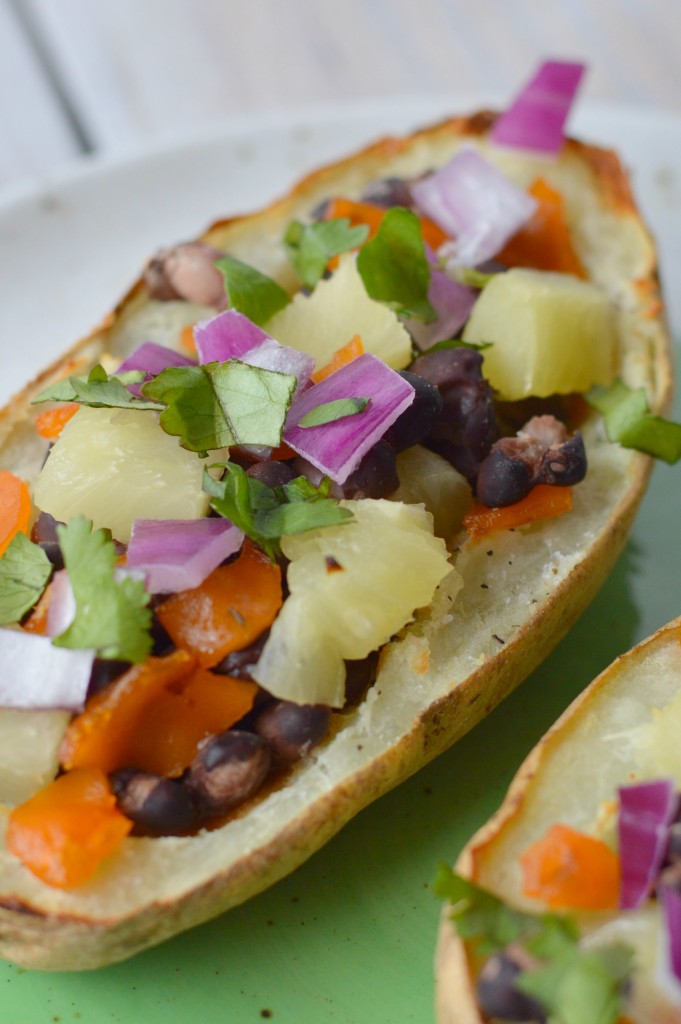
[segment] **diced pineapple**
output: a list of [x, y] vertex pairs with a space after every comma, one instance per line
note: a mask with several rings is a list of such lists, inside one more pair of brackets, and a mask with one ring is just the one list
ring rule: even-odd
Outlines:
[[466, 342], [491, 342], [492, 346], [484, 351], [483, 373], [503, 399], [510, 400], [586, 391], [596, 384], [609, 385], [613, 380], [616, 362], [616, 343], [612, 312], [607, 295], [594, 285], [569, 275], [517, 268], [496, 275], [485, 287], [476, 303], [463, 335]]
[[128, 543], [133, 521], [138, 518], [159, 519], [197, 519], [207, 513], [210, 499], [202, 490], [203, 461], [196, 454], [180, 447], [178, 440], [161, 430], [156, 412], [82, 407], [66, 425], [51, 451], [35, 485], [34, 500], [38, 508], [65, 522], [80, 514], [92, 520], [95, 528], [108, 527], [117, 540]]
[[11, 709], [1, 709], [0, 714], [0, 803], [14, 805], [24, 802], [54, 778], [58, 768], [58, 749], [71, 716], [69, 712], [60, 710], [43, 710], [35, 711]]
[[355, 517], [348, 523], [282, 538], [282, 550], [290, 562], [287, 576], [290, 594], [274, 624], [253, 675], [262, 686], [277, 697], [299, 703], [322, 703], [340, 707], [344, 701], [344, 659], [360, 659], [387, 641], [413, 617], [414, 610], [430, 603], [438, 583], [452, 571], [443, 541], [433, 536], [431, 517], [423, 507], [382, 500], [342, 501]]
[[295, 296], [291, 304], [275, 315], [265, 326], [265, 330], [278, 341], [314, 356], [318, 367], [324, 366], [331, 358], [336, 350], [347, 343], [356, 335], [360, 336], [364, 350], [377, 356], [393, 369], [402, 369], [411, 362], [411, 338], [394, 312], [388, 306], [369, 298], [357, 269], [354, 255], [349, 254], [341, 258], [338, 268], [329, 279], [320, 281], [310, 296], [300, 293]]
[[390, 500], [412, 504], [423, 503], [434, 518], [434, 534], [447, 540], [462, 526], [463, 517], [473, 501], [471, 490], [467, 480], [441, 456], [417, 444], [397, 455], [397, 470], [400, 482], [399, 488], [390, 496]]

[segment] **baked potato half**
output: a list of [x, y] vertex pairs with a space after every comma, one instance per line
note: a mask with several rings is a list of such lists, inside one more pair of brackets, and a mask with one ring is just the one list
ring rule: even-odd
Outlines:
[[[600, 414], [580, 407], [571, 429], [581, 428], [590, 462], [586, 479], [575, 488], [572, 512], [519, 529], [496, 532], [493, 544], [477, 543], [458, 528], [447, 540], [453, 563], [464, 584], [456, 595], [444, 585], [416, 620], [382, 649], [377, 679], [362, 702], [335, 715], [329, 737], [282, 778], [268, 785], [220, 826], [181, 836], [129, 837], [86, 883], [67, 891], [40, 882], [3, 845], [0, 851], [0, 954], [18, 964], [49, 969], [88, 969], [122, 959], [246, 900], [292, 870], [329, 839], [363, 807], [420, 768], [464, 734], [525, 678], [568, 630], [606, 577], [625, 541], [651, 469], [651, 458], [608, 441]], [[290, 291], [297, 287], [280, 241], [292, 219], [306, 219], [332, 196], [361, 197], [373, 183], [391, 178], [414, 179], [447, 162], [464, 145], [475, 147], [523, 188], [540, 176], [562, 194], [575, 248], [589, 280], [604, 291], [614, 312], [618, 375], [628, 387], [645, 389], [651, 411], [664, 411], [671, 391], [670, 349], [659, 296], [654, 245], [637, 211], [624, 170], [613, 153], [569, 139], [555, 161], [492, 147], [488, 137], [494, 114], [455, 118], [402, 139], [385, 139], [342, 162], [315, 172], [266, 211], [216, 223], [201, 240], [259, 269]], [[151, 298], [146, 280], [140, 279], [99, 328], [38, 377], [0, 413], [0, 461], [3, 467], [32, 484], [43, 466], [47, 445], [36, 433], [34, 398], [50, 383], [107, 359], [119, 362], [145, 340], [176, 347], [182, 328], [216, 310], [180, 300]], [[0, 811], [3, 835], [11, 808]]]

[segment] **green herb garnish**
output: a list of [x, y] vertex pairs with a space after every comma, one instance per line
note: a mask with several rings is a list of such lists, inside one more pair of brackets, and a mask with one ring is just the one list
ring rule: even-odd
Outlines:
[[296, 426], [306, 428], [322, 425], [361, 413], [370, 403], [370, 398], [362, 397], [348, 397], [320, 404], [307, 412], [300, 420]]
[[32, 405], [48, 401], [77, 402], [91, 407], [130, 408], [141, 410], [157, 410], [163, 407], [157, 403], [135, 396], [128, 388], [129, 384], [141, 383], [147, 375], [142, 371], [129, 371], [119, 374], [108, 375], [101, 365], [95, 365], [86, 378], [73, 376], [54, 383], [32, 400]]
[[291, 301], [286, 291], [275, 281], [249, 265], [231, 256], [225, 256], [216, 261], [215, 265], [223, 274], [229, 305], [246, 316], [254, 323], [261, 326]]
[[273, 488], [247, 474], [243, 468], [235, 464], [224, 464], [225, 474], [222, 480], [215, 480], [208, 471], [204, 471], [203, 488], [211, 497], [211, 507], [221, 515], [227, 518], [263, 549], [273, 561], [280, 555], [280, 537], [320, 527], [338, 524], [351, 518], [352, 514], [328, 496], [330, 483], [327, 479], [317, 488], [304, 477], [299, 477], [281, 487]]
[[672, 464], [681, 459], [681, 425], [650, 413], [645, 391], [641, 388], [631, 389], [619, 380], [609, 388], [599, 386], [592, 389], [586, 396], [588, 403], [603, 414], [608, 438], [626, 448], [636, 449]]
[[264, 369], [233, 360], [223, 363], [168, 368], [143, 386], [143, 394], [166, 405], [160, 417], [161, 426], [167, 433], [180, 438], [182, 447], [201, 453], [237, 444], [250, 444], [277, 447], [280, 443], [286, 415], [297, 384], [295, 376]]
[[99, 529], [93, 531], [91, 522], [80, 515], [65, 525], [57, 525], [58, 538], [76, 603], [76, 617], [65, 632], [53, 640], [54, 645], [74, 649], [95, 649], [100, 658], [122, 660], [137, 663], [144, 661], [151, 649], [152, 641], [150, 636], [151, 612], [147, 607], [149, 599], [142, 580], [125, 577], [119, 580], [115, 579], [116, 553], [109, 530]]
[[290, 224], [284, 237], [284, 245], [293, 266], [303, 285], [313, 289], [323, 275], [331, 258], [360, 247], [366, 240], [369, 230], [365, 224], [352, 227], [348, 218], [339, 218], [326, 221], [319, 221], [306, 225], [296, 220]]
[[415, 318], [428, 322], [435, 320], [437, 315], [428, 298], [430, 271], [425, 251], [420, 220], [413, 212], [401, 207], [393, 207], [387, 211], [374, 238], [363, 246], [357, 258], [357, 267], [368, 295], [373, 299], [386, 303], [401, 315]]
[[22, 533], [17, 533], [0, 559], [0, 626], [19, 622], [26, 613], [37, 603], [49, 581], [53, 568], [44, 550], [38, 545], [33, 543]]

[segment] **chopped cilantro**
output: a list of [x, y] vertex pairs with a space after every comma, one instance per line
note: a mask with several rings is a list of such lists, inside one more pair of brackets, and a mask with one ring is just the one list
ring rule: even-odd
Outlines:
[[246, 473], [244, 468], [228, 462], [224, 467], [226, 471], [223, 479], [215, 481], [208, 471], [204, 471], [203, 488], [211, 497], [212, 508], [230, 521], [260, 546], [273, 561], [280, 555], [279, 541], [282, 536], [294, 534], [320, 527], [337, 524], [351, 518], [350, 511], [340, 507], [336, 501], [328, 497], [329, 483], [327, 479], [317, 488], [304, 477], [299, 477], [282, 487], [273, 488]]
[[349, 397], [320, 404], [313, 408], [301, 418], [297, 425], [304, 428], [322, 425], [361, 413], [370, 404], [370, 399], [363, 397]]
[[254, 323], [261, 326], [291, 301], [286, 291], [275, 281], [249, 265], [231, 256], [225, 256], [216, 261], [215, 265], [223, 274], [227, 296], [231, 306], [246, 316]]
[[644, 390], [630, 388], [618, 379], [612, 387], [594, 387], [586, 396], [588, 402], [604, 416], [606, 431], [610, 440], [630, 449], [636, 449], [672, 464], [681, 459], [681, 425], [650, 413]]
[[76, 603], [76, 617], [66, 631], [52, 641], [55, 645], [75, 649], [95, 649], [101, 658], [140, 662], [149, 654], [152, 642], [150, 635], [151, 613], [147, 607], [149, 599], [142, 580], [125, 577], [119, 580], [115, 578], [116, 552], [108, 531], [101, 529], [93, 531], [91, 522], [80, 515], [65, 525], [57, 525], [57, 534]]
[[482, 351], [492, 347], [493, 343], [489, 342], [473, 343], [475, 342], [467, 342], [457, 338], [447, 339], [437, 343], [420, 353], [422, 355], [424, 355], [439, 351], [462, 347], [475, 350]]
[[579, 932], [571, 917], [550, 913], [535, 915], [516, 910], [492, 894], [451, 871], [443, 864], [434, 883], [435, 894], [451, 903], [451, 918], [461, 938], [475, 940], [475, 953], [485, 956], [504, 950], [512, 943], [520, 943], [538, 966], [520, 971], [515, 984], [538, 1001], [547, 1012], [549, 1024], [615, 1024], [625, 1009], [623, 995], [632, 965], [632, 952], [626, 947], [617, 943], [601, 949], [584, 950], [579, 945]]
[[19, 622], [26, 613], [36, 604], [43, 592], [52, 574], [52, 566], [44, 550], [38, 545], [33, 543], [22, 533], [17, 533], [0, 559], [0, 626]]
[[168, 406], [160, 415], [161, 426], [167, 433], [180, 438], [182, 447], [192, 451], [205, 452], [236, 444], [251, 444], [275, 447], [279, 445], [286, 416], [296, 385], [296, 377], [232, 360], [228, 362], [168, 368], [143, 386], [143, 394]]
[[290, 224], [284, 237], [284, 245], [293, 266], [303, 285], [313, 289], [323, 275], [331, 258], [361, 246], [365, 242], [369, 228], [365, 225], [352, 227], [348, 218], [339, 218], [305, 225], [296, 219]]
[[[452, 278], [461, 284], [480, 290], [484, 288], [501, 271], [491, 272], [483, 272], [474, 267], [456, 266], [447, 271]], [[446, 259], [442, 260], [445, 268], [448, 260]]]
[[93, 407], [131, 408], [145, 410], [162, 408], [158, 403], [139, 398], [128, 389], [128, 385], [141, 382], [147, 375], [142, 371], [130, 371], [119, 374], [108, 375], [101, 365], [95, 365], [86, 378], [81, 378], [73, 376], [52, 384], [33, 400], [32, 404], [50, 401], [74, 402]]
[[388, 304], [400, 314], [429, 322], [435, 320], [437, 315], [428, 298], [430, 270], [426, 256], [419, 218], [411, 211], [401, 207], [393, 207], [386, 213], [374, 238], [363, 246], [357, 258], [357, 268], [362, 278], [367, 294], [374, 299]]

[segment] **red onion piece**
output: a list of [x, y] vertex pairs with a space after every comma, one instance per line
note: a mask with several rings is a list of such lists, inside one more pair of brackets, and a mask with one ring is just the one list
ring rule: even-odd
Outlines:
[[127, 551], [126, 568], [145, 572], [149, 593], [171, 593], [196, 588], [226, 558], [240, 549], [244, 534], [226, 519], [207, 518], [194, 520], [136, 520], [133, 524], [130, 542]]
[[[289, 446], [337, 483], [342, 484], [358, 466], [363, 457], [414, 399], [414, 390], [407, 381], [372, 354], [364, 353], [319, 383], [307, 389], [291, 406], [284, 432], [284, 440]], [[330, 423], [308, 428], [298, 426], [299, 421], [311, 410], [320, 405], [347, 397], [362, 397], [370, 399], [369, 405], [361, 412]]]
[[475, 266], [496, 255], [507, 241], [530, 219], [537, 205], [535, 200], [511, 181], [498, 169], [473, 148], [464, 148], [442, 168], [412, 185], [412, 192], [420, 210], [438, 224], [455, 241], [443, 243], [439, 251], [451, 265]]
[[194, 336], [200, 363], [225, 362], [231, 359], [241, 359], [243, 355], [268, 339], [268, 335], [247, 317], [234, 309], [229, 309], [211, 318], [194, 325]]
[[618, 789], [620, 807], [618, 823], [619, 845], [622, 875], [619, 907], [627, 909], [639, 907], [648, 899], [658, 875], [665, 855], [669, 834], [669, 827], [674, 819], [678, 803], [673, 782], [669, 779], [649, 781]]
[[53, 646], [50, 638], [18, 630], [0, 629], [0, 658], [2, 665], [0, 676], [0, 707], [33, 710], [63, 709], [76, 712], [83, 708], [96, 651], [90, 650], [73, 650]]
[[295, 396], [299, 393], [310, 380], [315, 367], [316, 361], [314, 357], [288, 346], [283, 345], [271, 338], [267, 338], [261, 344], [247, 352], [243, 357], [241, 361], [250, 365], [268, 370], [289, 374], [296, 377], [298, 381]]
[[564, 142], [564, 126], [585, 70], [585, 64], [574, 62], [546, 61], [540, 68], [509, 108], [497, 121], [491, 133], [492, 141], [499, 145], [535, 151], [550, 156], [555, 156], [560, 150]]
[[[117, 373], [128, 371], [142, 371], [146, 373], [145, 381], [157, 375], [167, 368], [191, 365], [195, 365], [195, 361], [179, 352], [153, 342], [145, 342], [136, 349], [118, 368]], [[136, 397], [141, 397], [141, 384], [132, 384], [127, 387]]]
[[66, 570], [60, 570], [53, 574], [50, 593], [45, 633], [50, 638], [58, 636], [65, 632], [75, 619], [77, 607], [70, 581]]
[[437, 319], [430, 323], [409, 319], [405, 324], [417, 346], [423, 351], [440, 342], [453, 338], [467, 320], [477, 297], [477, 291], [454, 280], [443, 271], [433, 270], [431, 274], [428, 297], [437, 314]]
[[681, 893], [673, 887], [663, 886], [659, 894], [662, 904], [665, 923], [665, 930], [667, 938], [667, 951], [669, 966], [675, 978], [681, 982]]

